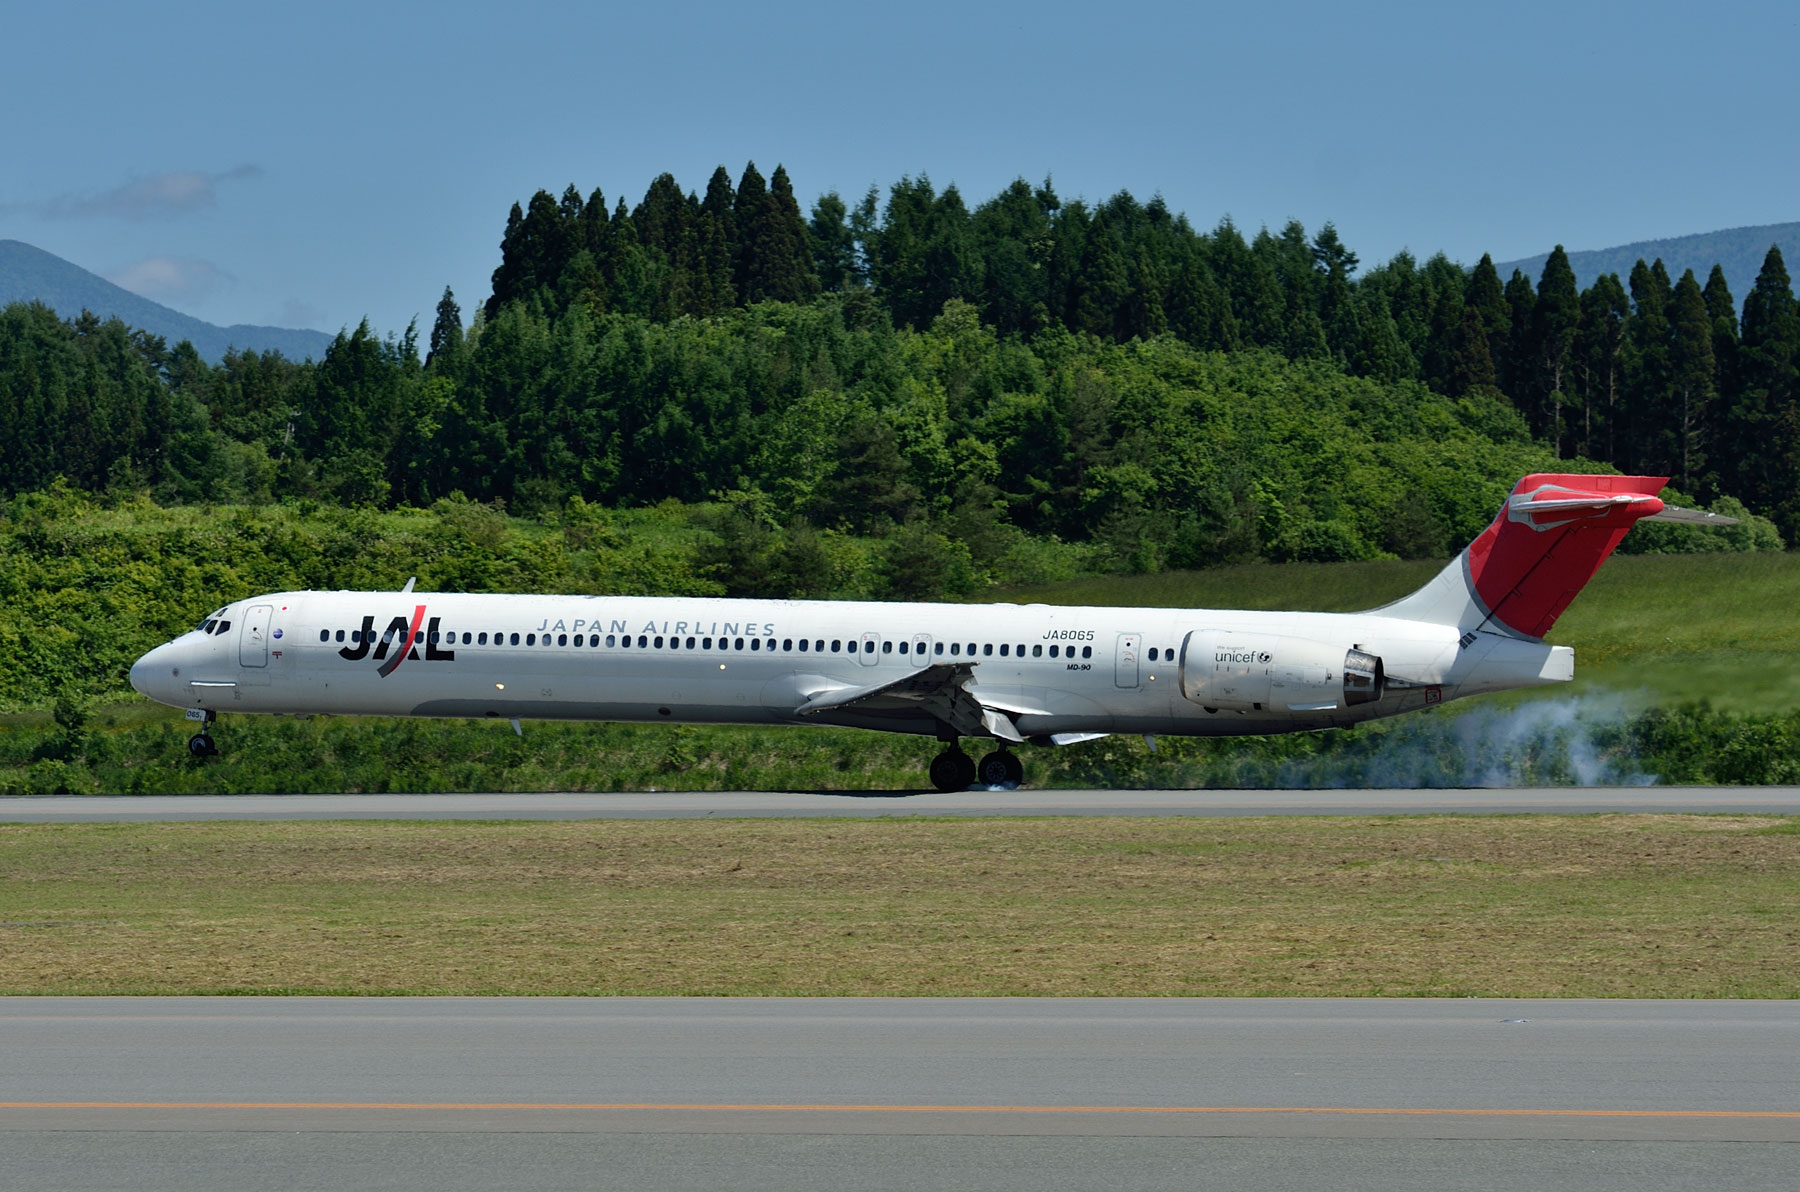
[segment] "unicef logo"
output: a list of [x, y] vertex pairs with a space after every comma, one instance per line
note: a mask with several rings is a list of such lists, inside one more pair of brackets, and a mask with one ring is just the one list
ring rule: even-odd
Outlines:
[[1263, 651], [1256, 656], [1259, 663], [1267, 663], [1272, 660], [1272, 656], [1269, 652]]

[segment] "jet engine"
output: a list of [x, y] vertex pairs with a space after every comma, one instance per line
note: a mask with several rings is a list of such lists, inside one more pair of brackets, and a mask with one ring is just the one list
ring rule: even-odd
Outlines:
[[1190, 631], [1183, 643], [1180, 660], [1180, 685], [1183, 696], [1202, 707], [1247, 712], [1320, 712], [1379, 701], [1386, 685], [1382, 659], [1360, 649], [1283, 635], [1247, 631]]

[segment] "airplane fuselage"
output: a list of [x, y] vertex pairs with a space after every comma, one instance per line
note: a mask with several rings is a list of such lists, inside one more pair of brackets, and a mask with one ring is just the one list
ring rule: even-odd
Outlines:
[[[983, 708], [1003, 715], [1024, 739], [1103, 733], [1210, 735], [1265, 734], [1343, 726], [1484, 692], [1567, 679], [1573, 672], [1571, 651], [1509, 636], [1376, 615], [1141, 608], [377, 592], [285, 592], [234, 602], [199, 628], [149, 653], [133, 668], [132, 683], [145, 694], [176, 707], [219, 712], [556, 719], [685, 723], [830, 724], [945, 736], [945, 722], [880, 700], [836, 700], [935, 667], [967, 667], [962, 683]], [[1383, 677], [1361, 698], [1345, 699], [1345, 658], [1378, 658]]]

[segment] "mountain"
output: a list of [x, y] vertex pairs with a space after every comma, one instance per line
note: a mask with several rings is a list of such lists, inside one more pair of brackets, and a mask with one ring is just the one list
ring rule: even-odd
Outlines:
[[[1585, 289], [1600, 275], [1611, 272], [1628, 282], [1630, 270], [1639, 258], [1649, 263], [1661, 258], [1672, 280], [1679, 280], [1684, 270], [1692, 269], [1703, 286], [1715, 262], [1722, 267], [1733, 296], [1740, 306], [1754, 283], [1770, 246], [1778, 244], [1791, 275], [1800, 261], [1800, 222], [1745, 227], [1660, 240], [1639, 242], [1612, 248], [1567, 253], [1579, 286]], [[1529, 258], [1495, 265], [1503, 282], [1517, 267], [1536, 283], [1549, 252]]]
[[242, 350], [277, 351], [289, 359], [321, 358], [334, 337], [318, 331], [245, 325], [219, 327], [176, 311], [124, 289], [57, 256], [20, 241], [0, 239], [0, 307], [13, 302], [41, 301], [66, 319], [74, 319], [84, 308], [103, 318], [116, 317], [128, 325], [164, 337], [171, 346], [184, 339], [192, 342], [202, 357], [216, 364], [231, 346]]

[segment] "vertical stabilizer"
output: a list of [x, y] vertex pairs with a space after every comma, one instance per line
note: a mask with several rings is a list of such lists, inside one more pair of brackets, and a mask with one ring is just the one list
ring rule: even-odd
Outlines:
[[1658, 514], [1664, 507], [1656, 495], [1667, 483], [1666, 477], [1531, 474], [1519, 481], [1490, 526], [1432, 581], [1412, 595], [1376, 611], [1382, 615], [1540, 640], [1638, 520]]

